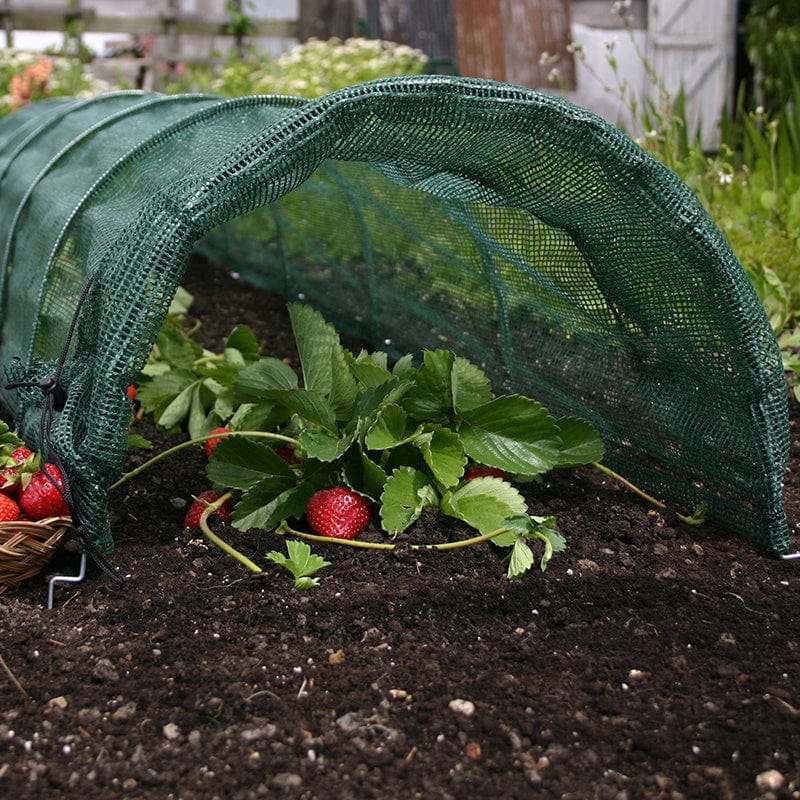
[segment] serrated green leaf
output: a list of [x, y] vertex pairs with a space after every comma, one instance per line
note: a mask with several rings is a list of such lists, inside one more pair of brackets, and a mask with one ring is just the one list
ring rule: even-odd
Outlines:
[[452, 388], [453, 408], [459, 414], [489, 402], [493, 397], [492, 387], [488, 377], [479, 367], [466, 359], [457, 356], [454, 361], [452, 372]]
[[251, 403], [239, 405], [230, 420], [230, 427], [237, 430], [273, 431], [285, 422], [289, 416], [289, 412], [285, 408], [267, 402]]
[[[153, 443], [149, 440], [139, 434], [129, 434], [127, 438], [127, 449], [130, 450], [138, 449], [143, 450], [153, 450]], [[0, 454], [2, 454], [2, 446], [0, 446]]]
[[387, 367], [387, 354], [379, 351], [371, 353], [362, 350], [357, 357], [353, 357], [348, 351], [344, 351], [345, 358], [351, 372], [362, 388], [374, 388], [392, 379], [392, 374]]
[[290, 539], [286, 543], [288, 556], [276, 551], [271, 551], [266, 554], [267, 558], [287, 569], [296, 579], [312, 576], [321, 569], [331, 564], [320, 556], [312, 553], [310, 546], [306, 542]]
[[209, 397], [210, 393], [204, 385], [198, 382], [192, 387], [190, 408], [187, 420], [187, 430], [190, 438], [196, 438], [205, 434], [211, 429], [207, 424], [207, 400], [213, 401], [213, 396]]
[[458, 435], [449, 429], [438, 425], [425, 426], [424, 432], [416, 436], [413, 441], [414, 446], [420, 450], [426, 463], [431, 470], [436, 480], [444, 487], [451, 487], [456, 485], [462, 477], [467, 460], [462, 443]]
[[343, 477], [346, 485], [353, 490], [364, 495], [374, 502], [378, 503], [387, 478], [386, 472], [366, 454], [358, 448], [354, 448], [348, 453], [343, 465]]
[[184, 315], [188, 312], [194, 301], [193, 295], [186, 289], [182, 286], [178, 286], [169, 307], [168, 314], [174, 317], [179, 317]]
[[404, 395], [402, 405], [412, 418], [426, 422], [439, 422], [449, 417], [452, 411], [452, 373], [455, 356], [450, 350], [425, 351], [422, 364], [416, 372], [405, 375], [406, 378], [413, 378], [413, 384]]
[[418, 426], [409, 419], [405, 411], [399, 405], [388, 403], [381, 407], [367, 431], [364, 439], [365, 445], [369, 450], [385, 450], [393, 448], [410, 441], [414, 438], [418, 430]]
[[517, 395], [499, 397], [464, 413], [459, 432], [466, 453], [478, 463], [496, 467], [513, 474], [532, 476], [551, 470], [560, 460], [561, 440], [556, 422], [542, 405], [532, 399]]
[[176, 426], [182, 425], [189, 415], [192, 408], [192, 403], [195, 395], [196, 383], [192, 383], [184, 388], [166, 406], [156, 419], [157, 424], [166, 429], [170, 429]]
[[442, 512], [450, 516], [460, 519], [483, 534], [491, 533], [505, 526], [505, 522], [508, 518], [525, 513], [527, 507], [524, 499], [517, 489], [503, 479], [492, 477], [481, 477], [463, 483], [457, 489], [444, 493], [440, 505]]
[[413, 362], [413, 358], [411, 354], [406, 354], [396, 361], [392, 369], [392, 375], [401, 379], [413, 379], [416, 369]]
[[527, 542], [523, 538], [518, 538], [514, 541], [508, 562], [507, 571], [507, 578], [511, 581], [521, 578], [533, 565], [535, 561], [534, 554]]
[[337, 332], [333, 326], [324, 319], [321, 314], [309, 306], [293, 302], [289, 307], [289, 313], [301, 363], [304, 387], [328, 401], [337, 419], [349, 419], [357, 394], [356, 382], [348, 367], [348, 363]]
[[432, 484], [424, 473], [407, 467], [402, 467], [393, 471], [386, 481], [381, 497], [380, 517], [383, 530], [389, 533], [401, 532], [411, 525], [419, 516], [425, 507], [435, 507], [438, 502], [438, 496]]
[[234, 385], [237, 396], [242, 400], [263, 401], [263, 393], [269, 390], [280, 389], [286, 390], [295, 388], [299, 385], [297, 375], [291, 367], [278, 359], [269, 357], [260, 359], [241, 369], [237, 374]]
[[584, 419], [573, 417], [563, 417], [556, 420], [561, 443], [557, 468], [570, 468], [602, 460], [606, 452], [601, 438], [595, 427]]
[[280, 405], [293, 414], [297, 415], [307, 422], [312, 423], [334, 434], [338, 433], [338, 429], [334, 410], [330, 404], [322, 395], [304, 388], [282, 390], [271, 390], [263, 393], [263, 399]]
[[208, 478], [215, 484], [234, 489], [247, 490], [267, 477], [275, 478], [282, 489], [294, 483], [296, 479], [293, 471], [279, 455], [269, 446], [238, 436], [230, 436], [221, 441], [214, 450], [212, 457], [209, 461], [206, 470]]
[[232, 526], [244, 531], [254, 528], [265, 530], [272, 530], [288, 517], [300, 517], [304, 512], [308, 500], [315, 489], [309, 483], [282, 489], [283, 483], [278, 479], [266, 478], [244, 494], [234, 508], [231, 518]]
[[375, 413], [381, 406], [393, 403], [397, 404], [411, 384], [396, 378], [392, 378], [376, 387], [369, 387], [363, 390], [357, 399], [353, 411], [353, 417], [365, 421]]
[[352, 432], [340, 437], [324, 431], [305, 428], [301, 431], [298, 437], [304, 450], [309, 457], [324, 462], [331, 462], [343, 456], [353, 443], [356, 435]]
[[225, 343], [225, 350], [233, 350], [239, 353], [248, 361], [248, 357], [257, 357], [260, 352], [260, 345], [249, 325], [240, 324], [235, 326]]
[[186, 370], [169, 370], [141, 383], [137, 390], [137, 398], [146, 412], [154, 414], [156, 421], [160, 414], [184, 389], [192, 384], [196, 379], [193, 372]]
[[167, 317], [156, 339], [156, 344], [158, 356], [176, 368], [191, 369], [195, 360], [202, 354], [202, 348], [189, 337], [175, 320]]

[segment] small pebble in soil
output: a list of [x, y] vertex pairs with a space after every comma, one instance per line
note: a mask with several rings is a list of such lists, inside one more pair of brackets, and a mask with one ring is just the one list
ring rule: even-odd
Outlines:
[[457, 698], [450, 701], [449, 708], [454, 712], [469, 717], [475, 713], [475, 706], [472, 701]]
[[775, 769], [772, 769], [759, 773], [756, 777], [755, 781], [757, 789], [761, 792], [772, 791], [778, 791], [784, 787], [785, 783], [785, 778], [781, 772]]

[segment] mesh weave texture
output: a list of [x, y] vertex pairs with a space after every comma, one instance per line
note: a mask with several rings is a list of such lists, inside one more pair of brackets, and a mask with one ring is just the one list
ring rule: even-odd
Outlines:
[[[124, 391], [144, 363], [194, 247], [257, 285], [292, 298], [301, 294], [341, 329], [396, 354], [446, 346], [484, 366], [499, 391], [533, 395], [556, 413], [581, 415], [597, 425], [608, 448], [606, 463], [650, 492], [689, 511], [705, 500], [713, 520], [778, 555], [788, 548], [788, 526], [782, 503], [782, 482], [789, 450], [787, 399], [779, 349], [761, 305], [735, 256], [694, 195], [675, 175], [602, 119], [557, 98], [522, 88], [475, 79], [423, 76], [369, 82], [313, 101], [269, 96], [237, 98], [128, 92], [34, 104], [0, 121], [1, 360], [7, 381], [38, 380], [53, 373], [84, 286], [94, 276], [61, 376], [68, 402], [51, 427], [52, 443], [64, 463], [78, 512], [102, 552], [112, 551], [107, 488], [123, 470], [130, 408]], [[0, 398], [26, 438], [35, 443], [44, 401], [40, 390], [4, 390]]]

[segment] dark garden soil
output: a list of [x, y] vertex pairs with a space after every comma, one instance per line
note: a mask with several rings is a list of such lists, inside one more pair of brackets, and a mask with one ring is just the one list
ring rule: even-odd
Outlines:
[[[800, 798], [800, 563], [773, 559], [712, 525], [690, 528], [669, 512], [659, 513], [589, 468], [561, 474], [528, 492], [532, 511], [555, 513], [569, 546], [545, 571], [511, 584], [490, 545], [445, 554], [409, 551], [386, 555], [332, 545], [313, 548], [332, 562], [316, 590], [296, 592], [287, 573], [264, 558], [266, 551], [284, 548], [279, 536], [215, 527], [265, 569], [257, 577], [180, 525], [191, 494], [205, 489], [202, 452], [185, 452], [120, 489], [111, 509], [117, 546], [111, 560], [129, 580], [121, 590], [92, 567], [84, 583], [57, 588], [57, 606], [48, 612], [44, 580], [34, 578], [0, 601], [0, 798], [138, 798], [198, 800], [261, 798], [408, 798], [555, 798], [588, 800]], [[261, 294], [198, 262], [186, 275], [206, 342], [216, 350], [236, 321], [252, 325], [272, 355], [291, 356], [284, 302]], [[464, 534], [456, 524], [426, 517], [413, 530], [416, 540], [433, 542]], [[793, 523], [800, 519], [797, 445], [787, 481], [787, 507]], [[47, 570], [75, 572], [74, 553], [59, 555]], [[153, 436], [145, 420], [136, 429]]]

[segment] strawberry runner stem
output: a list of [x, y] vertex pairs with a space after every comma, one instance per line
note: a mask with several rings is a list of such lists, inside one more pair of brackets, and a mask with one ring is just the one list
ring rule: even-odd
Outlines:
[[210, 439], [237, 436], [259, 437], [271, 439], [299, 447], [299, 440], [280, 434], [261, 431], [230, 431], [226, 433], [211, 433], [185, 441], [159, 453], [135, 468], [124, 474], [114, 483], [109, 487], [109, 491], [114, 490], [162, 460], [185, 449], [202, 443]]
[[646, 493], [634, 484], [619, 474], [599, 462], [593, 462], [592, 466], [602, 473], [606, 475], [619, 483], [629, 490], [655, 507], [660, 509], [664, 509], [668, 508], [665, 504]]
[[506, 532], [508, 528], [502, 527], [490, 533], [452, 542], [432, 544], [416, 543], [401, 545], [390, 543], [368, 542], [363, 540], [345, 539], [315, 535], [293, 529], [284, 521], [275, 531], [279, 534], [289, 534], [298, 538], [324, 544], [336, 544], [358, 548], [380, 550], [396, 550], [404, 547], [413, 550], [432, 550], [443, 551], [454, 550], [488, 541]]
[[231, 556], [248, 569], [256, 574], [261, 574], [263, 570], [256, 564], [218, 536], [211, 530], [208, 524], [208, 518], [232, 497], [232, 492], [228, 491], [215, 501], [208, 504], [201, 514], [199, 522], [199, 526], [204, 535], [208, 539], [221, 550]]

